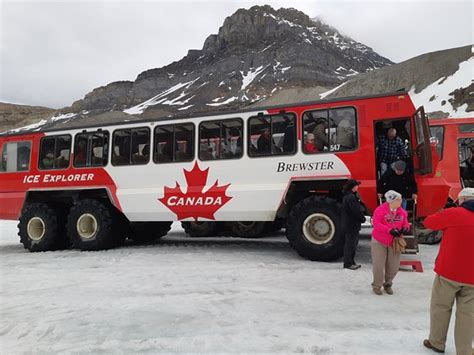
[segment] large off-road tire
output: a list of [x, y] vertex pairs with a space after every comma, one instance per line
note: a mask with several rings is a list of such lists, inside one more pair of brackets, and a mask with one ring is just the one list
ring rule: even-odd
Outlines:
[[335, 200], [323, 197], [312, 196], [302, 200], [293, 206], [287, 219], [286, 235], [291, 247], [296, 250], [299, 255], [313, 261], [333, 261], [343, 255], [343, 227], [341, 223], [340, 206]]
[[419, 244], [427, 244], [431, 245], [436, 244], [440, 242], [442, 238], [442, 231], [432, 231], [428, 232], [421, 232], [416, 235]]
[[237, 222], [229, 222], [231, 233], [235, 236], [243, 238], [254, 238], [261, 237], [265, 231], [267, 226], [267, 222], [253, 221], [241, 221]]
[[154, 241], [164, 236], [168, 233], [171, 228], [172, 222], [131, 222], [130, 225], [131, 232], [129, 238], [137, 242], [142, 243], [146, 243]]
[[66, 237], [60, 218], [54, 208], [44, 203], [28, 203], [24, 208], [20, 217], [18, 226], [19, 230], [20, 241], [24, 246], [24, 248], [32, 252], [37, 252], [61, 249], [67, 246]]
[[204, 221], [197, 221], [193, 222], [181, 222], [182, 228], [184, 229], [185, 233], [192, 237], [209, 237], [216, 236], [218, 231], [218, 225], [216, 222]]
[[94, 250], [109, 249], [116, 246], [123, 240], [123, 231], [113, 227], [114, 221], [119, 227], [120, 223], [117, 221], [115, 212], [109, 207], [97, 200], [91, 199], [86, 199], [76, 202], [70, 210], [67, 221], [67, 231], [73, 247], [82, 250]]

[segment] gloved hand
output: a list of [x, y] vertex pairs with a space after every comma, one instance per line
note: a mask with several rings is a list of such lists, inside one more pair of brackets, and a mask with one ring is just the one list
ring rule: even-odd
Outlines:
[[390, 234], [394, 237], [399, 237], [400, 235], [400, 231], [394, 228], [390, 230]]
[[400, 232], [400, 235], [410, 235], [410, 230], [406, 228], [402, 228], [399, 232]]

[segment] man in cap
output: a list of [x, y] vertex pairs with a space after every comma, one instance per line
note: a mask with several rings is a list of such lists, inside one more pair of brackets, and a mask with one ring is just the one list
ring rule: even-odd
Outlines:
[[443, 230], [443, 235], [434, 270], [436, 274], [432, 290], [430, 310], [430, 331], [429, 338], [424, 340], [423, 345], [439, 353], [444, 353], [445, 349], [448, 329], [454, 302], [456, 302], [455, 327], [454, 332], [456, 351], [458, 355], [471, 355], [474, 330], [474, 188], [465, 188], [459, 193], [458, 198], [459, 207], [449, 208], [436, 213], [426, 218], [424, 224], [427, 228], [435, 230]]
[[377, 156], [381, 171], [381, 176], [387, 171], [389, 166], [394, 162], [400, 159], [403, 159], [407, 157], [407, 154], [405, 146], [401, 138], [397, 136], [397, 132], [395, 128], [390, 128], [387, 132], [386, 136], [381, 139], [377, 145]]
[[390, 168], [381, 178], [377, 187], [378, 197], [381, 198], [387, 191], [392, 190], [399, 192], [402, 196], [403, 200], [402, 204], [402, 208], [406, 209], [406, 199], [411, 198], [415, 200], [417, 199], [417, 185], [415, 180], [413, 174], [407, 172], [406, 165], [405, 161], [399, 160], [392, 164]]
[[360, 184], [360, 181], [349, 179], [344, 186], [344, 195], [342, 203], [342, 214], [345, 238], [344, 247], [344, 262], [343, 267], [354, 271], [362, 266], [358, 264], [357, 265], [354, 259], [359, 239], [359, 232], [361, 228], [361, 224], [365, 222], [365, 216], [362, 211], [366, 209], [357, 192]]

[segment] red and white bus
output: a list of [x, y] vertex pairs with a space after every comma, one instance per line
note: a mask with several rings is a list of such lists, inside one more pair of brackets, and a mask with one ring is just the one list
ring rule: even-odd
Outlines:
[[395, 127], [405, 142], [409, 153], [409, 160], [419, 187], [419, 196], [416, 213], [420, 219], [445, 206], [450, 187], [444, 178], [436, 174], [435, 148], [430, 143], [429, 125], [422, 109], [416, 110], [407, 92], [396, 93], [367, 97], [357, 97], [221, 113], [196, 117], [180, 117], [91, 126], [65, 130], [51, 130], [0, 136], [0, 149], [2, 156], [0, 171], [0, 219], [19, 219], [19, 235], [24, 247], [32, 251], [54, 250], [71, 246], [84, 250], [107, 249], [121, 244], [125, 239], [150, 240], [165, 236], [173, 221], [181, 221], [187, 233], [193, 236], [206, 236], [225, 234], [243, 237], [254, 237], [285, 224], [289, 244], [302, 256], [311, 260], [333, 260], [342, 255], [341, 189], [347, 178], [361, 180], [360, 193], [370, 211], [377, 206], [377, 184], [376, 139], [390, 127]]
[[[450, 187], [446, 202], [446, 206], [452, 205], [462, 188], [467, 187], [474, 187], [474, 118], [463, 118], [461, 119], [451, 118], [445, 119], [430, 119], [429, 122], [432, 141], [436, 144], [437, 154], [439, 160], [436, 171], [437, 176], [444, 178]], [[441, 231], [434, 231], [424, 229], [421, 218], [417, 222], [418, 233], [417, 237], [419, 242], [432, 244], [440, 241], [442, 236]]]

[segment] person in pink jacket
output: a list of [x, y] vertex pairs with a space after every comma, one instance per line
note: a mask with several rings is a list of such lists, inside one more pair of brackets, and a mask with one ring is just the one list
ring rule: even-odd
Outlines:
[[378, 295], [382, 295], [382, 286], [387, 294], [393, 295], [392, 283], [398, 271], [400, 262], [400, 252], [393, 249], [392, 245], [394, 237], [403, 237], [403, 234], [407, 234], [410, 227], [408, 220], [408, 213], [401, 207], [402, 201], [402, 195], [396, 191], [390, 190], [385, 193], [386, 202], [375, 209], [372, 220], [373, 228], [371, 246], [371, 252], [373, 268], [373, 280], [372, 284], [373, 292]]

